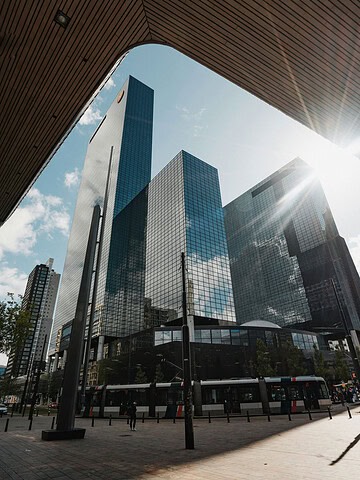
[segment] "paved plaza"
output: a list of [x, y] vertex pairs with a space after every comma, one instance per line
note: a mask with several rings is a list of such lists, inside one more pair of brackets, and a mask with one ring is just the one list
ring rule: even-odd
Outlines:
[[41, 438], [41, 430], [50, 428], [52, 417], [40, 416], [34, 418], [33, 427], [29, 432], [27, 417], [10, 417], [8, 432], [4, 432], [6, 417], [0, 419], [0, 480], [17, 479], [28, 480], [51, 479], [61, 480], [76, 479], [98, 479], [115, 480], [135, 479], [248, 479], [329, 479], [347, 477], [357, 478], [360, 470], [360, 406], [351, 409], [352, 419], [342, 407], [336, 407], [342, 410], [330, 420], [326, 414], [315, 414], [312, 421], [305, 415], [294, 415], [291, 422], [287, 416], [274, 416], [269, 423], [267, 417], [251, 418], [250, 424], [245, 418], [231, 418], [229, 424], [225, 418], [212, 419], [211, 424], [205, 419], [194, 419], [195, 450], [184, 450], [184, 421], [160, 420], [159, 425], [153, 420], [138, 421], [137, 432], [131, 432], [125, 420], [113, 419], [111, 427], [108, 420], [95, 419], [94, 428], [89, 419], [77, 419], [77, 426], [87, 428], [85, 440], [43, 442]]

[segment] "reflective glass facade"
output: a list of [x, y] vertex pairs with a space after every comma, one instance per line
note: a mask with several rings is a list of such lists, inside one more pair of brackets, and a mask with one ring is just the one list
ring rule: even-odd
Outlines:
[[189, 315], [209, 316], [231, 321], [235, 320], [229, 264], [218, 176], [216, 169], [182, 150], [149, 184], [147, 231], [145, 290], [146, 313], [146, 326], [156, 325], [182, 316], [181, 251], [186, 255], [188, 308]]
[[[280, 348], [283, 343], [289, 342], [301, 350], [307, 350], [313, 352], [315, 346], [319, 349], [325, 349], [323, 342], [317, 335], [306, 332], [296, 331], [279, 331], [278, 329], [268, 330], [257, 328], [247, 330], [245, 326], [240, 328], [228, 327], [195, 327], [195, 342], [209, 344], [234, 345], [244, 347], [251, 347], [255, 349], [257, 339], [262, 340], [268, 347], [275, 346]], [[182, 334], [179, 326], [178, 329], [170, 328], [155, 329], [154, 336], [154, 345], [156, 346], [168, 343], [182, 340]]]
[[[122, 210], [146, 187], [151, 177], [152, 130], [153, 122], [153, 90], [130, 76], [90, 140], [86, 157], [70, 236], [51, 343], [52, 353], [55, 347], [57, 334], [62, 325], [72, 320], [75, 312], [93, 207], [97, 204], [103, 205], [106, 183], [110, 163], [110, 184], [105, 224], [97, 300], [96, 324], [94, 332], [99, 335], [105, 334], [116, 336], [122, 331], [121, 323], [125, 320], [118, 316], [122, 308], [120, 299], [116, 304], [114, 297], [114, 291], [119, 282], [119, 265], [123, 261], [114, 257], [114, 243], [119, 242], [119, 226], [123, 220]], [[112, 307], [104, 310], [108, 288], [112, 297]], [[123, 243], [121, 257], [126, 258], [125, 243]], [[134, 246], [129, 246], [131, 253]]]
[[[350, 273], [352, 261], [338, 232], [328, 204], [321, 186], [310, 167], [300, 159], [295, 159], [229, 204], [224, 209], [237, 321], [242, 323], [254, 320], [267, 320], [282, 326], [298, 326], [302, 328], [341, 328], [342, 321], [334, 290], [333, 281], [350, 323], [355, 327], [360, 324], [355, 305], [360, 280], [354, 270]], [[348, 314], [353, 311], [351, 321]]]

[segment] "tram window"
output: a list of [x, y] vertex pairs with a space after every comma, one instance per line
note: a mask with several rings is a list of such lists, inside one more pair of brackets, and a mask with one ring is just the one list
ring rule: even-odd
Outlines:
[[293, 385], [289, 386], [289, 394], [290, 400], [299, 400], [303, 398], [301, 386], [299, 385]]
[[224, 387], [204, 387], [202, 393], [203, 403], [208, 404], [223, 404], [225, 399], [224, 391]]
[[240, 403], [242, 403], [259, 402], [260, 400], [259, 390], [258, 385], [241, 385], [243, 386], [239, 386], [238, 392], [239, 398]]
[[105, 406], [120, 405], [121, 401], [120, 396], [120, 392], [118, 391], [111, 391], [111, 390], [106, 392]]
[[279, 384], [269, 384], [268, 387], [268, 393], [270, 401], [282, 401], [286, 400], [286, 392], [284, 387]]
[[160, 406], [168, 405], [167, 404], [167, 390], [165, 389], [156, 388], [156, 404]]
[[320, 382], [319, 385], [319, 398], [324, 399], [328, 399], [329, 397], [329, 393], [326, 385], [325, 384], [325, 383]]

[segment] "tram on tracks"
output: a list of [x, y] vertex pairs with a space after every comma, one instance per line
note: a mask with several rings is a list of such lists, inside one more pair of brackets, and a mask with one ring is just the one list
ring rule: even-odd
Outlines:
[[[325, 380], [321, 377], [307, 376], [297, 377], [274, 377], [220, 380], [192, 381], [194, 415], [211, 415], [238, 414], [266, 414], [295, 413], [310, 410], [325, 410], [332, 404]], [[138, 414], [153, 417], [158, 415], [170, 418], [183, 416], [183, 390], [181, 381], [170, 383], [155, 383], [124, 385], [105, 385], [87, 388], [87, 403], [90, 407], [90, 414], [101, 417], [111, 415], [125, 415], [129, 404], [136, 401]]]

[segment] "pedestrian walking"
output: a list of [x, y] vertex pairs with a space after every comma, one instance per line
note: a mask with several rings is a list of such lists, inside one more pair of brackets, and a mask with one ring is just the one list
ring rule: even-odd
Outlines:
[[129, 406], [128, 410], [128, 414], [130, 419], [130, 430], [132, 431], [136, 431], [136, 413], [137, 409], [136, 402], [134, 402]]

